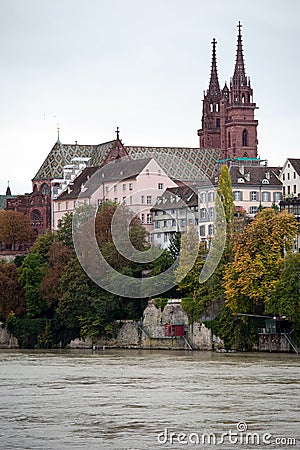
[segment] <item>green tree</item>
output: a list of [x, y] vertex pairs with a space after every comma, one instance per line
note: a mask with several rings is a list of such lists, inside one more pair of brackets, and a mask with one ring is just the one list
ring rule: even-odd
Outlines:
[[73, 213], [66, 213], [62, 219], [58, 221], [58, 226], [57, 237], [58, 241], [68, 248], [72, 251], [74, 251], [73, 237], [72, 233], [72, 229]]
[[38, 236], [30, 250], [30, 253], [35, 253], [40, 255], [42, 261], [44, 262], [48, 261], [48, 257], [49, 251], [54, 241], [55, 237], [54, 233], [50, 231], [47, 232]]
[[32, 318], [42, 317], [45, 313], [47, 309], [47, 305], [45, 300], [42, 296], [40, 290], [40, 285], [45, 273], [46, 268], [46, 264], [43, 260], [43, 258], [40, 254], [36, 253], [29, 253], [24, 260], [22, 266], [18, 269], [19, 275], [19, 283], [24, 287], [25, 291], [26, 313], [27, 317]]
[[300, 253], [291, 253], [286, 256], [282, 265], [280, 275], [275, 285], [274, 296], [267, 305], [266, 312], [278, 314], [281, 316], [285, 316], [296, 324], [299, 331], [300, 331]]

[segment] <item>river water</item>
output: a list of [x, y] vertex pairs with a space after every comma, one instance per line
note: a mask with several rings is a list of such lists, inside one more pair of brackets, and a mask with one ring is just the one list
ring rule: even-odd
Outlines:
[[[222, 448], [226, 449], [247, 448], [300, 448], [300, 356], [289, 354], [262, 353], [258, 354], [164, 351], [112, 350], [84, 351], [64, 350], [46, 351], [0, 350], [0, 449], [139, 449]], [[210, 432], [210, 437], [202, 436]]]

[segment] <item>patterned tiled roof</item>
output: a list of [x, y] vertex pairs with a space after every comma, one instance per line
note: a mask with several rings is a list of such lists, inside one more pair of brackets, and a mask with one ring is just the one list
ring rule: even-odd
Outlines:
[[76, 157], [84, 157], [91, 158], [88, 165], [93, 166], [101, 166], [106, 160], [115, 143], [120, 144], [125, 152], [132, 159], [155, 158], [164, 171], [171, 177], [175, 179], [188, 180], [193, 180], [199, 177], [204, 173], [210, 177], [212, 175], [215, 164], [220, 156], [220, 150], [216, 149], [183, 148], [171, 147], [150, 147], [128, 146], [124, 147], [121, 141], [114, 140], [97, 145], [91, 145], [63, 144], [59, 141], [57, 141], [33, 179], [48, 179], [61, 178], [63, 174], [63, 166], [70, 164], [72, 159]]
[[203, 173], [209, 177], [212, 176], [216, 161], [220, 158], [220, 150], [218, 149], [187, 148], [167, 147], [125, 147], [129, 155], [132, 159], [136, 159], [144, 157], [154, 157], [165, 172], [172, 178], [182, 180], [194, 180], [198, 178], [202, 178]]
[[95, 146], [91, 145], [77, 145], [63, 144], [59, 141], [57, 141], [40, 168], [33, 179], [33, 180], [42, 179], [48, 179], [61, 178], [63, 175], [63, 167], [68, 164], [71, 164], [72, 159], [76, 157], [85, 157], [89, 158], [93, 153]]

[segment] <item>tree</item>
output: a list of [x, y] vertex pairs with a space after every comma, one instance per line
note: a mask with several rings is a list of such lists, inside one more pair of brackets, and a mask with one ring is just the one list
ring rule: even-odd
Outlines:
[[48, 261], [48, 254], [51, 247], [54, 241], [55, 237], [53, 232], [49, 231], [45, 233], [38, 236], [30, 250], [30, 253], [36, 253], [40, 255], [42, 261], [44, 262]]
[[293, 239], [297, 231], [297, 225], [294, 216], [285, 212], [276, 213], [273, 209], [269, 208], [259, 212], [251, 224], [244, 228], [240, 235], [236, 236], [233, 248], [233, 262], [226, 267], [225, 276], [225, 283], [226, 303], [234, 313], [239, 313], [261, 312], [268, 307], [274, 293], [277, 281], [280, 275], [280, 269], [283, 263], [285, 253], [287, 253], [291, 250], [293, 243]]
[[170, 239], [169, 246], [169, 248], [168, 249], [174, 261], [179, 256], [180, 250], [181, 233], [180, 232], [176, 232], [174, 233], [173, 233]]
[[273, 297], [267, 306], [267, 312], [279, 314], [281, 316], [285, 316], [296, 323], [298, 328], [300, 328], [300, 254], [291, 253], [287, 255], [284, 260], [281, 270], [280, 276], [275, 285], [274, 293]]
[[63, 218], [59, 220], [58, 225], [57, 238], [61, 243], [72, 251], [74, 251], [74, 246], [73, 242], [72, 229], [73, 213], [66, 213]]
[[14, 211], [10, 211], [0, 210], [0, 242], [10, 246], [12, 250], [16, 250], [18, 245], [28, 242], [33, 238], [33, 233], [30, 224], [30, 220], [28, 216], [20, 212]]
[[45, 276], [41, 282], [40, 289], [41, 294], [44, 300], [46, 300], [48, 307], [51, 308], [53, 314], [53, 309], [57, 306], [60, 294], [59, 291], [59, 287], [61, 276], [72, 256], [72, 253], [70, 249], [62, 244], [62, 242], [54, 242], [51, 246], [47, 254], [48, 260], [45, 272]]
[[230, 232], [230, 227], [232, 223], [234, 216], [235, 211], [234, 198], [231, 179], [228, 167], [224, 164], [221, 168], [221, 172], [219, 177], [218, 184], [217, 193], [221, 200], [228, 229]]
[[46, 268], [46, 264], [43, 260], [42, 256], [37, 253], [29, 253], [24, 260], [22, 266], [18, 269], [19, 273], [19, 283], [24, 287], [25, 291], [26, 310], [26, 314], [28, 318], [32, 318], [43, 317], [43, 315], [47, 309], [47, 305], [41, 294], [40, 289], [40, 285], [45, 273]]
[[13, 312], [19, 314], [24, 311], [25, 305], [24, 294], [24, 290], [21, 286], [18, 281], [18, 273], [15, 264], [11, 263], [7, 263], [4, 261], [0, 261], [0, 319], [5, 321], [9, 314], [9, 313]]

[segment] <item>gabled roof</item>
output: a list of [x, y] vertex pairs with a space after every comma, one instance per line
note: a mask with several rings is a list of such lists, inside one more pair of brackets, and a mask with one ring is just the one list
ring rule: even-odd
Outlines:
[[[240, 185], [244, 184], [250, 186], [255, 185], [255, 186], [259, 185], [264, 180], [269, 180], [264, 184], [281, 187], [282, 183], [278, 177], [279, 171], [280, 173], [280, 168], [276, 168], [261, 166], [246, 166], [242, 169], [241, 167], [237, 166], [231, 166], [229, 170], [233, 186]], [[243, 180], [243, 183], [239, 182], [239, 180]]]
[[297, 174], [300, 176], [300, 159], [290, 158], [288, 158], [289, 161], [292, 165]]
[[[100, 187], [102, 183], [111, 182], [116, 182], [137, 177], [148, 164], [151, 160], [151, 158], [145, 158], [134, 161], [130, 160], [120, 159], [106, 165], [101, 168], [97, 166], [85, 168], [80, 175], [73, 180], [73, 182], [69, 184], [65, 191], [57, 198], [58, 201], [63, 200], [74, 200], [78, 198], [81, 192], [82, 185], [86, 183], [89, 178], [91, 178], [87, 188], [84, 192], [84, 197], [88, 197], [94, 193], [96, 189]], [[99, 176], [92, 177], [100, 168]]]
[[90, 158], [88, 166], [101, 166], [114, 159], [128, 155], [133, 160], [144, 158], [155, 158], [161, 167], [171, 178], [185, 180], [194, 180], [198, 178], [204, 173], [211, 177], [216, 162], [220, 157], [220, 149], [214, 149], [185, 148], [171, 147], [153, 147], [131, 146], [124, 146], [120, 140], [117, 139], [97, 145], [62, 144], [58, 139], [33, 179], [34, 180], [62, 178], [63, 174], [63, 167], [72, 163], [72, 159], [76, 157], [81, 157]]
[[184, 185], [185, 186], [180, 186], [166, 189], [163, 194], [158, 197], [156, 203], [153, 207], [152, 210], [180, 209], [186, 207], [198, 206], [198, 196], [196, 192], [188, 186]]

